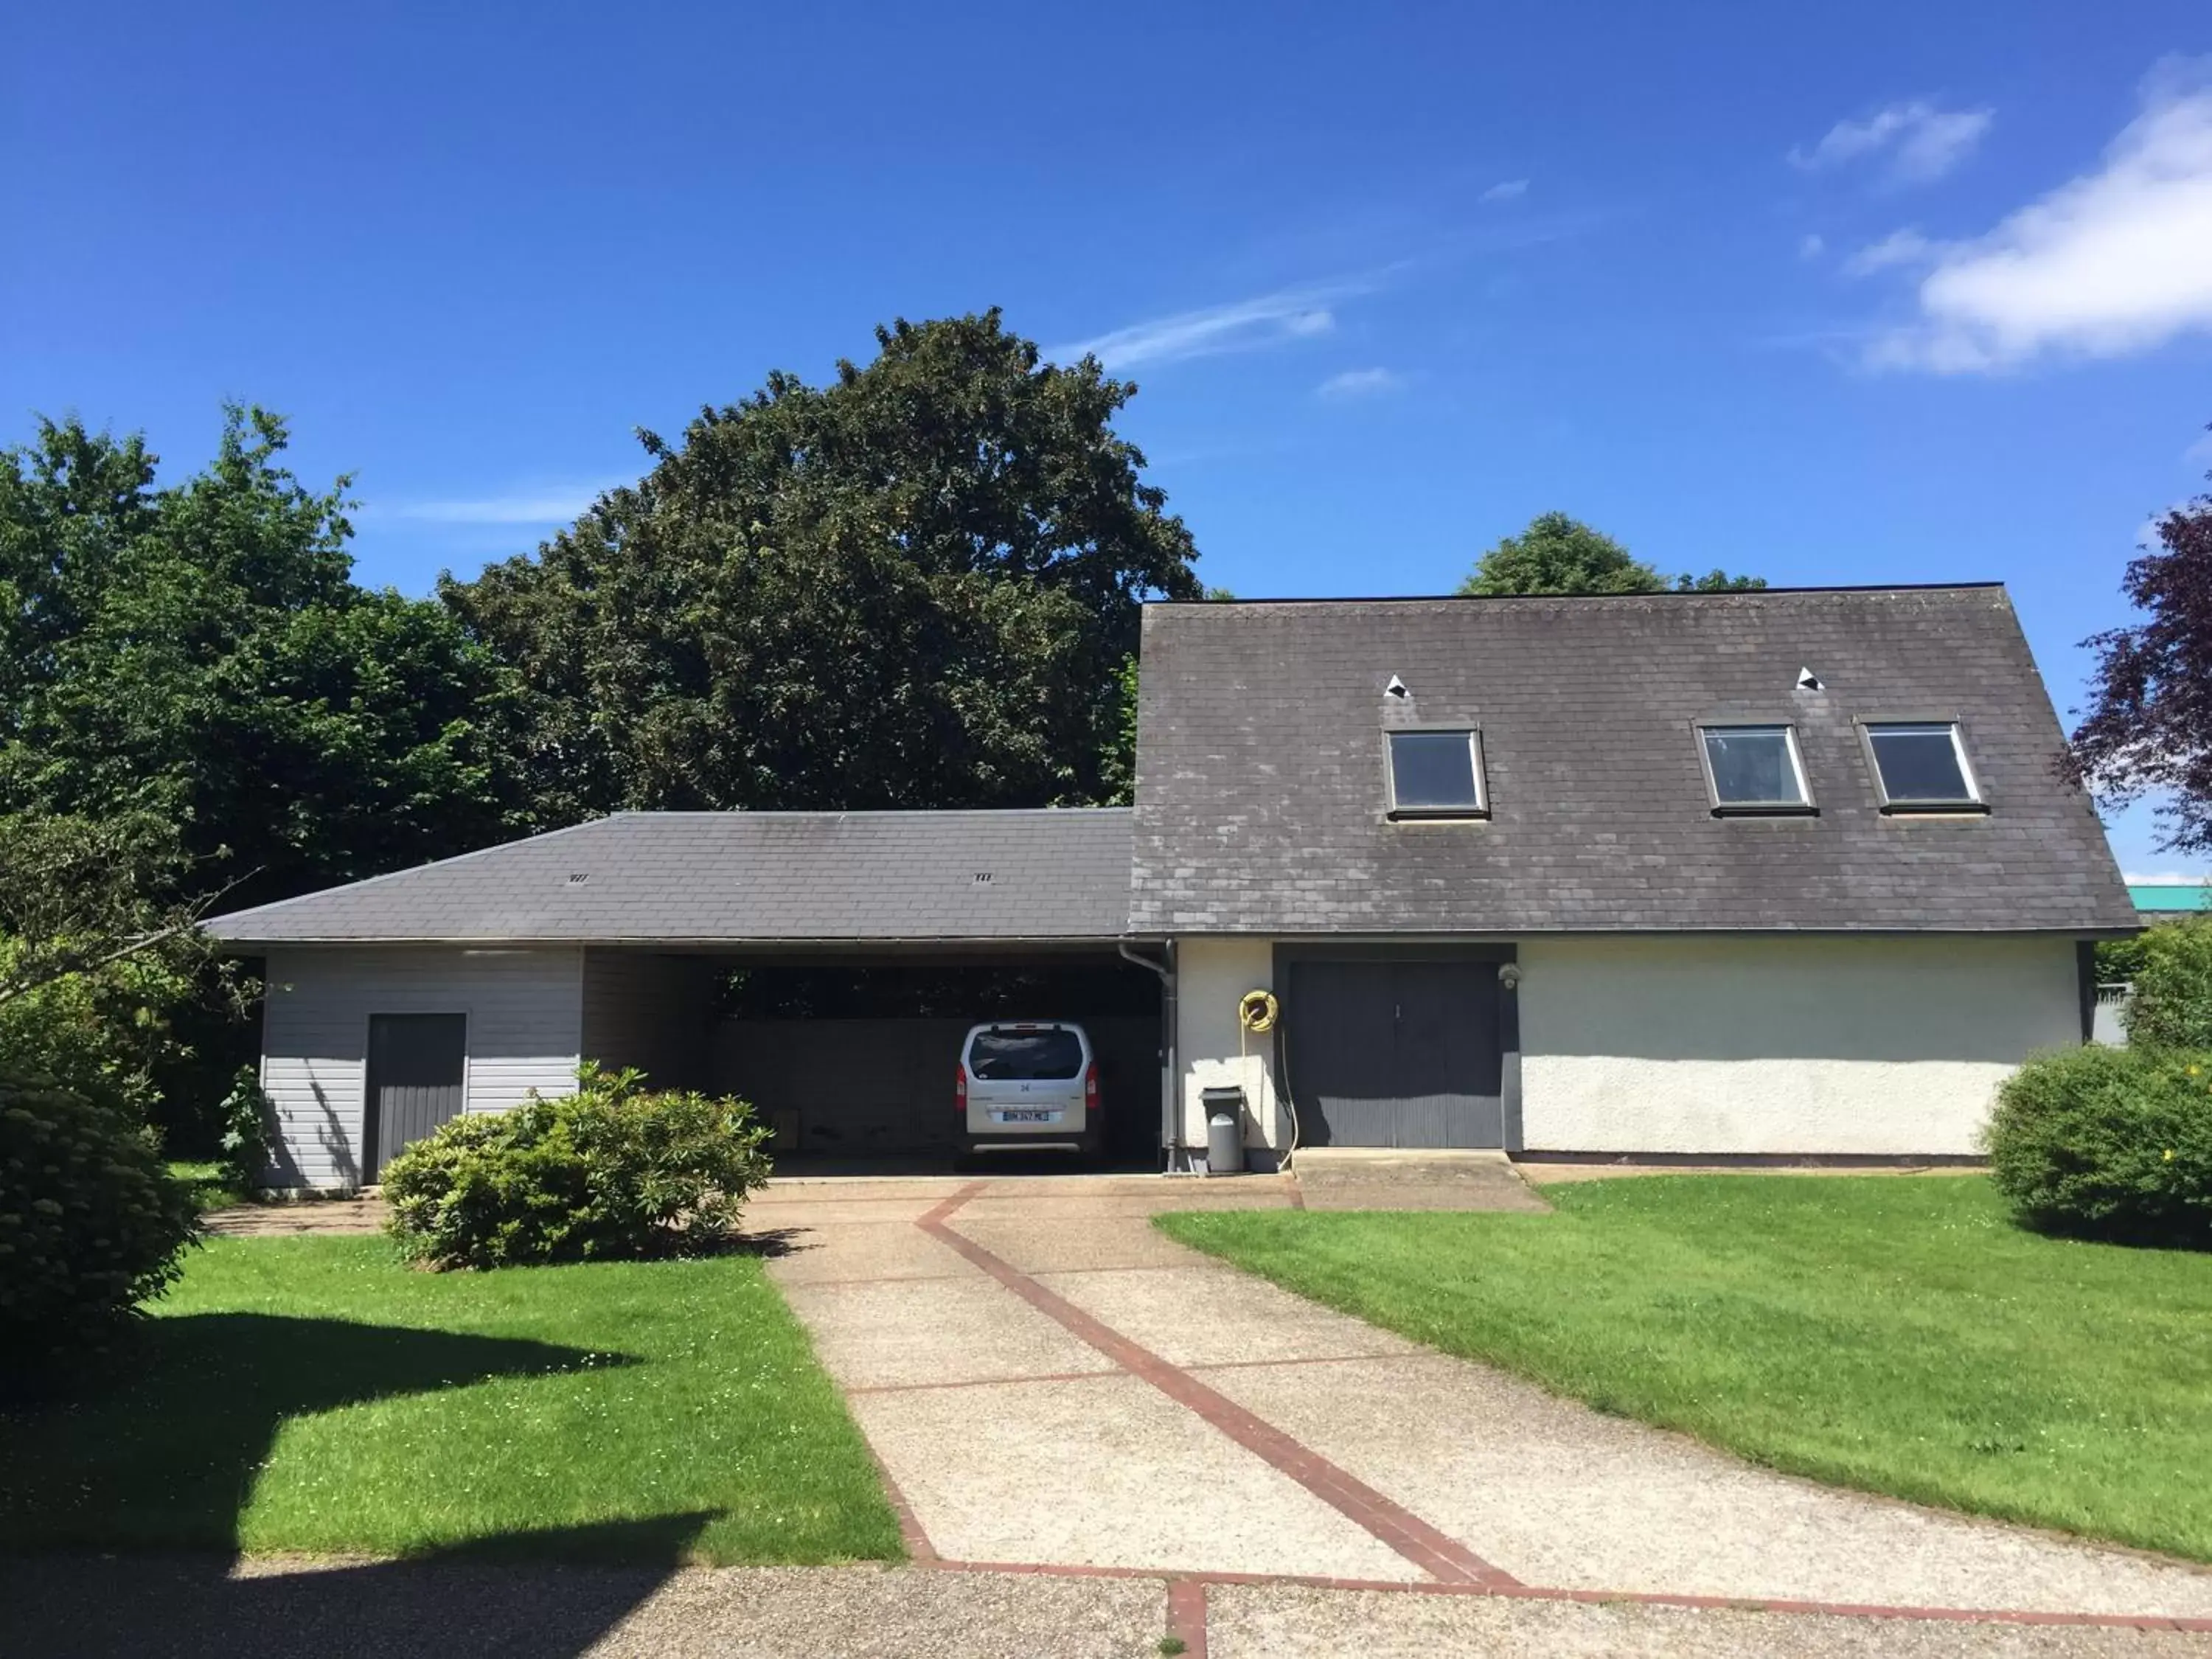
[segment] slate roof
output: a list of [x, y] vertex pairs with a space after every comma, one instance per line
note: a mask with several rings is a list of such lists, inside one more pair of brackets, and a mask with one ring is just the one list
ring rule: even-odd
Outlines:
[[209, 921], [206, 931], [231, 944], [393, 940], [655, 942], [1018, 940], [1111, 940], [1127, 927], [1130, 813], [1127, 809], [830, 813], [627, 812], [477, 853]]
[[[1145, 611], [1132, 893], [1134, 931], [1288, 934], [1687, 930], [2132, 930], [2137, 919], [2089, 802], [2053, 774], [2063, 735], [2005, 592], [1991, 586], [1558, 599], [1438, 599], [1153, 605]], [[1883, 816], [1853, 717], [1957, 717], [1990, 811], [1972, 817]], [[1716, 817], [1711, 812], [1693, 725], [1714, 715], [1794, 721], [1819, 812], [1809, 817]], [[1493, 816], [1486, 822], [1394, 823], [1385, 818], [1383, 729], [1395, 721], [1480, 726]], [[1800, 668], [1811, 668], [1826, 690], [1796, 691]], [[1384, 695], [1394, 673], [1413, 694], [1402, 703]]]

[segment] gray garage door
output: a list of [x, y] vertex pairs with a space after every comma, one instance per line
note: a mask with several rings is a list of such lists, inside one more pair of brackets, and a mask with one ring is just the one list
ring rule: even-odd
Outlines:
[[1504, 1146], [1499, 995], [1495, 961], [1298, 960], [1290, 963], [1285, 1020], [1291, 1085], [1305, 1144], [1362, 1146], [1500, 1147]]
[[465, 1017], [459, 1014], [373, 1015], [370, 1019], [364, 1143], [371, 1154], [363, 1181], [374, 1181], [399, 1151], [463, 1111], [465, 1103]]

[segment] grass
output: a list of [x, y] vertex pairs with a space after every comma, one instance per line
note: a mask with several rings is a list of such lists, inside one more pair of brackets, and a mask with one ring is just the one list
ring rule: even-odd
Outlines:
[[124, 1379], [73, 1401], [0, 1413], [0, 1546], [210, 1546], [257, 1553], [404, 1555], [455, 1551], [739, 1563], [898, 1558], [900, 1536], [867, 1450], [797, 1324], [753, 1256], [443, 1274], [407, 1271], [380, 1237], [212, 1240], [137, 1334]]
[[252, 1201], [252, 1195], [234, 1182], [219, 1161], [171, 1159], [167, 1165], [169, 1175], [191, 1189], [196, 1206], [203, 1213], [211, 1210], [237, 1206]]
[[1606, 1411], [1674, 1428], [1775, 1468], [1835, 1483], [2212, 1561], [2212, 1255], [2062, 1242], [2017, 1230], [1983, 1177], [1881, 1178], [1653, 1176], [1551, 1187], [1556, 1215], [1227, 1212], [1162, 1216], [1166, 1232], [1305, 1295], [1449, 1352], [1492, 1362]]

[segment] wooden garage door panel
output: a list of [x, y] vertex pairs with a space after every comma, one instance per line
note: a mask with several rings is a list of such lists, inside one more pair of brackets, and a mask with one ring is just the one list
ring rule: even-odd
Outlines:
[[461, 1014], [372, 1015], [370, 1021], [367, 1083], [368, 1141], [373, 1156], [363, 1179], [374, 1180], [402, 1149], [461, 1113], [465, 1107], [466, 1018]]
[[1498, 991], [1494, 963], [1486, 960], [1315, 960], [1292, 963], [1285, 1029], [1291, 1059], [1290, 1084], [1302, 1116], [1303, 1139], [1312, 1145], [1424, 1147], [1503, 1146], [1504, 1137]]

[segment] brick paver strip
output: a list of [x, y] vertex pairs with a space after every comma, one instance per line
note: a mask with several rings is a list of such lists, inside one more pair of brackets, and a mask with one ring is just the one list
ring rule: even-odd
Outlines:
[[877, 1468], [890, 1506], [893, 1510], [904, 1549], [909, 1559], [916, 1565], [935, 1567], [946, 1565], [927, 1536], [889, 1467], [871, 1446], [868, 1452]]
[[1185, 1659], [1206, 1659], [1207, 1596], [1205, 1581], [1184, 1577], [1170, 1579], [1167, 1588], [1167, 1634], [1182, 1642]]
[[1662, 1592], [1608, 1590], [1457, 1582], [1417, 1582], [1201, 1570], [1176, 1573], [1152, 1567], [939, 1560], [931, 1565], [946, 1571], [1047, 1576], [1168, 1578], [1203, 1585], [1291, 1586], [1319, 1589], [1433, 1595], [1484, 1595], [1504, 1599], [1604, 1605], [1619, 1603], [1681, 1608], [1942, 1623], [2054, 1626], [2199, 1634], [2212, 1633], [2212, 1618], [2153, 1614], [2076, 1613], [1993, 1608], [1898, 1606]]
[[916, 1225], [957, 1251], [1047, 1316], [1310, 1491], [1411, 1562], [1440, 1580], [1501, 1589], [1516, 1585], [1518, 1581], [1279, 1429], [1211, 1389], [1189, 1373], [1111, 1328], [949, 1225], [949, 1218], [986, 1186], [978, 1182], [943, 1200], [918, 1218]]

